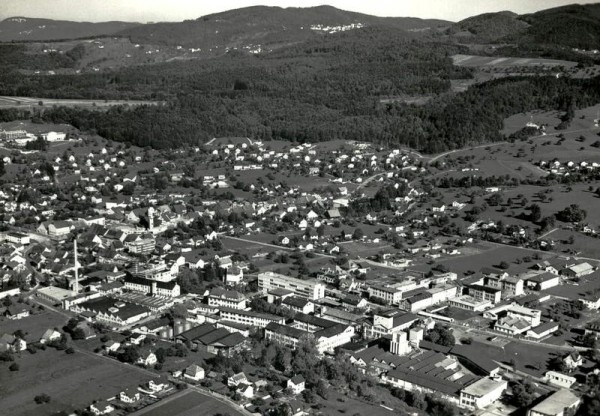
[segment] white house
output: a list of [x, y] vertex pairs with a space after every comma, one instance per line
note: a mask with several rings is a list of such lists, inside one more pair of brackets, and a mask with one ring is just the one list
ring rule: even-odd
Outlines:
[[305, 381], [303, 377], [299, 375], [296, 375], [287, 381], [287, 388], [295, 394], [298, 394], [305, 390]]

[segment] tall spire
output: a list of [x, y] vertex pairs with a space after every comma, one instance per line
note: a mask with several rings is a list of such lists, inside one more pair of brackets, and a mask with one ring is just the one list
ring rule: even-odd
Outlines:
[[79, 284], [78, 265], [78, 261], [77, 244], [77, 240], [75, 236], [74, 243], [74, 271], [75, 279], [74, 290], [74, 294], [78, 294], [79, 290]]

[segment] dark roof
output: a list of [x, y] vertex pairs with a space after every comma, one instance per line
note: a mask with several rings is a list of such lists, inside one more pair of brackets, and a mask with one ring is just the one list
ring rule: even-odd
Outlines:
[[[124, 320], [150, 311], [151, 310], [143, 306], [130, 303], [108, 297], [101, 297], [81, 303], [80, 306], [97, 313], [103, 312], [102, 313], [115, 315]], [[116, 303], [125, 303], [125, 306], [118, 308], [119, 310], [114, 313], [111, 312], [107, 309], [114, 307]]]
[[425, 299], [432, 298], [433, 296], [432, 294], [428, 292], [424, 292], [416, 295], [406, 300], [410, 303], [412, 304], [421, 301]]
[[477, 285], [470, 285], [468, 289], [481, 290], [487, 293], [496, 293], [501, 292], [501, 289], [494, 288], [486, 286], [475, 284]]
[[297, 385], [303, 382], [305, 382], [305, 379], [300, 375], [294, 375], [290, 380], [293, 384]]
[[213, 346], [215, 344], [219, 344], [225, 347], [234, 347], [242, 343], [246, 340], [244, 336], [238, 332], [234, 332], [236, 333], [230, 333], [224, 337], [215, 341], [212, 342]]
[[215, 325], [209, 324], [203, 324], [193, 328], [187, 331], [181, 333], [176, 337], [180, 337], [190, 341], [193, 341], [202, 336], [217, 329]]
[[427, 350], [429, 350], [446, 354], [450, 353], [452, 347], [448, 347], [428, 341], [424, 340], [421, 340], [419, 344], [419, 348]]
[[338, 323], [330, 320], [321, 318], [311, 315], [301, 313], [297, 313], [293, 318], [295, 322], [299, 322], [311, 325], [322, 328], [328, 328], [337, 325]]
[[265, 329], [276, 333], [298, 339], [311, 333], [298, 329], [290, 326], [284, 325], [279, 324], [275, 322], [270, 322]]
[[436, 391], [450, 395], [458, 395], [460, 391], [464, 386], [455, 382], [449, 381], [445, 379], [439, 378], [433, 375], [403, 368], [398, 368], [388, 372], [388, 376], [399, 379]]
[[416, 315], [411, 313], [405, 313], [402, 315], [394, 317], [393, 322], [393, 327], [397, 327], [403, 325], [413, 322], [419, 319], [420, 318]]
[[484, 348], [483, 346], [479, 347], [474, 345], [466, 345], [458, 344], [451, 348], [450, 354], [463, 359], [475, 366], [478, 370], [482, 371], [485, 375], [489, 375], [498, 369], [499, 365], [492, 360], [480, 354], [477, 348]]
[[287, 305], [293, 307], [299, 308], [303, 308], [310, 302], [306, 299], [294, 296], [290, 296], [290, 297], [285, 298], [282, 303], [283, 305]]
[[550, 321], [542, 324], [530, 330], [538, 334], [545, 332], [553, 328], [557, 328], [558, 330], [559, 322]]
[[558, 276], [549, 272], [538, 274], [532, 276], [528, 276], [525, 280], [537, 283], [541, 283], [547, 281], [556, 279], [560, 278]]
[[336, 325], [323, 329], [314, 333], [314, 336], [318, 338], [321, 337], [326, 337], [326, 338], [334, 336], [345, 331], [348, 327], [348, 325], [340, 324], [336, 324]]

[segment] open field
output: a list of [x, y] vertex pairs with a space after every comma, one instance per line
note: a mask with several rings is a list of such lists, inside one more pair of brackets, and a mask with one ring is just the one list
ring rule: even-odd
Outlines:
[[[560, 122], [563, 113], [558, 111], [545, 111], [537, 110], [529, 112], [516, 114], [505, 119], [503, 123], [503, 129], [499, 132], [504, 135], [508, 135], [525, 127], [528, 122], [532, 122], [539, 125], [546, 125], [546, 131], [549, 135], [554, 133], [558, 134], [566, 132], [554, 129]], [[567, 132], [573, 130], [594, 129], [594, 119], [596, 119], [600, 110], [600, 104], [595, 106], [579, 109], [575, 111], [575, 116], [567, 130]]]
[[547, 292], [552, 295], [569, 299], [574, 300], [578, 299], [584, 296], [588, 293], [592, 293], [600, 291], [600, 277], [598, 272], [584, 277], [577, 285], [569, 284], [559, 286], [548, 289]]
[[[437, 263], [445, 265], [460, 276], [467, 271], [479, 271], [481, 268], [496, 265], [503, 261], [508, 262], [511, 266], [508, 272], [513, 273], [521, 272], [525, 271], [530, 264], [522, 263], [517, 265], [512, 262], [517, 258], [521, 259], [526, 256], [531, 256], [533, 253], [522, 250], [517, 247], [505, 246], [495, 246], [485, 242], [480, 242], [474, 247], [479, 251], [471, 250], [471, 253], [437, 261]], [[424, 267], [422, 271], [429, 270], [430, 266]], [[493, 259], [493, 264], [490, 264], [490, 259]], [[421, 270], [417, 267], [411, 269]], [[461, 247], [461, 252], [464, 251]]]
[[206, 395], [201, 394], [195, 391], [188, 391], [172, 400], [167, 399], [161, 402], [147, 410], [143, 410], [137, 413], [136, 416], [162, 416], [166, 415], [173, 416], [211, 416], [219, 414], [228, 414], [234, 416], [242, 415], [243, 414], [219, 401]]
[[395, 398], [388, 393], [381, 390], [383, 395], [382, 400], [385, 405], [395, 410], [389, 410], [374, 404], [369, 404], [346, 396], [341, 394], [332, 386], [328, 391], [328, 400], [319, 399], [319, 403], [323, 406], [321, 409], [321, 414], [328, 415], [339, 415], [346, 414], [350, 416], [358, 414], [362, 415], [377, 416], [391, 416], [399, 414], [404, 414], [409, 408], [406, 404]]
[[7, 108], [40, 107], [40, 101], [45, 106], [55, 106], [53, 105], [71, 107], [108, 107], [118, 105], [129, 105], [133, 106], [140, 105], [157, 105], [161, 103], [154, 101], [117, 100], [95, 100], [73, 99], [36, 98], [30, 97], [16, 97], [0, 96], [0, 108]]
[[[63, 410], [69, 411], [86, 407], [95, 400], [107, 399], [127, 388], [135, 388], [139, 385], [148, 381], [151, 377], [133, 368], [128, 369], [114, 360], [80, 352], [69, 355], [62, 351], [48, 348], [35, 354], [23, 352], [14, 360], [21, 366], [18, 372], [10, 372], [6, 363], [0, 367], [0, 379], [12, 381], [0, 384], [0, 408], [5, 415], [35, 416], [51, 414]], [[51, 397], [50, 403], [39, 405], [34, 402], [34, 397], [44, 393]]]
[[25, 335], [25, 340], [28, 342], [37, 342], [47, 329], [57, 328], [61, 331], [63, 326], [67, 323], [67, 319], [61, 315], [48, 311], [38, 312], [36, 308], [35, 314], [33, 314], [28, 317], [17, 320], [9, 320], [5, 318], [0, 319], [0, 334], [5, 333], [11, 334], [20, 329]]
[[562, 66], [566, 68], [576, 67], [577, 63], [576, 62], [560, 60], [540, 58], [525, 58], [503, 57], [494, 57], [471, 55], [465, 55], [460, 54], [452, 56], [454, 64], [458, 66], [473, 67], [500, 67], [504, 68], [515, 67], [542, 67], [549, 68]]

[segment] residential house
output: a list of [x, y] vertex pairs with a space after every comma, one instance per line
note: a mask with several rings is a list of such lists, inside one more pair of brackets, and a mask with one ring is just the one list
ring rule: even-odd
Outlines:
[[241, 372], [230, 376], [227, 380], [227, 385], [230, 387], [236, 387], [241, 384], [250, 384], [245, 373]]
[[0, 352], [19, 352], [24, 350], [27, 348], [27, 344], [25, 340], [17, 336], [9, 334], [3, 334], [0, 338]]
[[575, 351], [570, 353], [563, 358], [563, 362], [566, 368], [571, 371], [576, 369], [582, 365], [583, 363], [583, 359], [579, 352]]
[[289, 379], [286, 386], [292, 393], [296, 395], [299, 394], [305, 390], [305, 382], [304, 378], [300, 375], [295, 375], [295, 376]]
[[97, 402], [90, 405], [89, 408], [90, 412], [91, 412], [96, 415], [107, 415], [111, 413], [115, 410], [115, 408], [112, 404], [105, 400], [104, 400]]
[[22, 304], [14, 304], [7, 307], [5, 313], [4, 311], [4, 316], [11, 320], [16, 320], [24, 318], [30, 316], [30, 309], [26, 305]]
[[184, 373], [184, 377], [196, 381], [198, 381], [205, 378], [205, 370], [201, 367], [195, 364], [192, 364], [185, 369]]
[[140, 351], [140, 355], [137, 361], [136, 360], [136, 364], [145, 366], [146, 367], [150, 367], [155, 365], [158, 361], [156, 355], [151, 351], [147, 349], [142, 349], [144, 350]]
[[45, 344], [53, 341], [60, 340], [62, 336], [61, 332], [55, 329], [47, 329], [42, 336], [39, 341], [41, 344]]
[[140, 392], [136, 390], [130, 389], [129, 388], [119, 393], [118, 397], [122, 402], [130, 404], [134, 403], [140, 400], [141, 396]]

